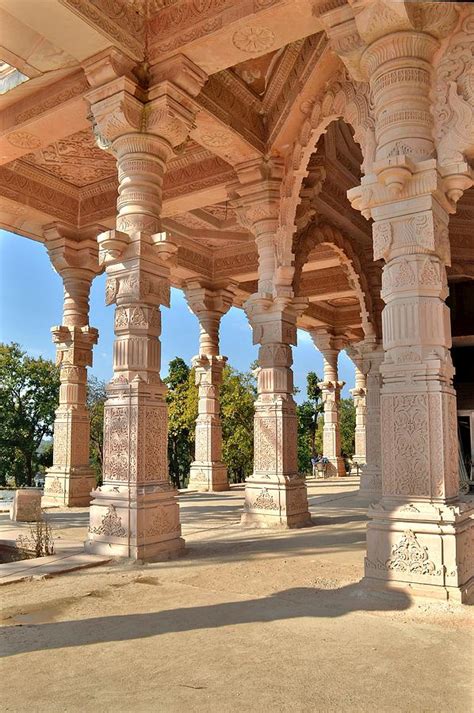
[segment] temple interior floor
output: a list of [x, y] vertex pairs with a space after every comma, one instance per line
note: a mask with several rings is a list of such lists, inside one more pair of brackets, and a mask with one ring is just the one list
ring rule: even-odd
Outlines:
[[[6, 711], [115, 711], [291, 711], [464, 712], [472, 710], [473, 608], [421, 599], [415, 605], [406, 598], [367, 594], [356, 585], [362, 574], [365, 545], [366, 503], [356, 498], [356, 479], [310, 482], [309, 495], [315, 527], [294, 531], [241, 530], [238, 523], [243, 500], [242, 486], [221, 494], [185, 494], [180, 497], [186, 553], [180, 560], [139, 566], [123, 562], [43, 580], [13, 584], [2, 588], [2, 709]], [[87, 509], [50, 514], [57, 534], [84, 540], [87, 526]]]

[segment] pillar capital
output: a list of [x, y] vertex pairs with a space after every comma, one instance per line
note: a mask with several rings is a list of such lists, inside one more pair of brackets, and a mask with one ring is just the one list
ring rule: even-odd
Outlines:
[[45, 240], [45, 245], [54, 268], [62, 277], [77, 277], [81, 279], [90, 281], [104, 269], [99, 265], [97, 235], [104, 229], [100, 226], [89, 226], [79, 230], [65, 224], [55, 222], [44, 226], [43, 233]]
[[221, 319], [231, 307], [235, 296], [236, 284], [231, 282], [220, 285], [211, 285], [202, 280], [192, 279], [187, 281], [184, 287], [185, 296], [189, 307], [199, 320], [200, 328], [200, 355], [213, 355], [217, 357], [219, 353], [219, 328]]
[[297, 318], [304, 312], [308, 304], [306, 298], [274, 298], [256, 293], [249, 298], [244, 304], [245, 311], [253, 330], [253, 344], [261, 344], [278, 343], [288, 345], [297, 344], [296, 327]]

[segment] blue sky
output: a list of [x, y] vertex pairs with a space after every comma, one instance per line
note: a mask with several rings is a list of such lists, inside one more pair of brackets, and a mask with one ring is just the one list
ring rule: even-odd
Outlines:
[[[50, 327], [61, 323], [62, 307], [62, 283], [60, 278], [53, 270], [44, 246], [34, 241], [0, 230], [0, 342], [17, 342], [31, 355], [54, 359], [54, 347], [51, 341]], [[169, 361], [179, 355], [189, 363], [198, 348], [198, 321], [188, 308], [181, 291], [173, 289], [170, 309], [162, 308], [162, 376], [166, 374]], [[99, 341], [94, 350], [94, 362], [92, 373], [100, 379], [108, 380], [111, 375], [113, 332], [113, 306], [107, 307], [104, 302], [105, 276], [101, 275], [92, 282], [90, 324], [99, 329]], [[221, 324], [221, 353], [228, 356], [230, 365], [241, 371], [246, 371], [257, 356], [257, 347], [252, 345], [252, 335], [244, 312], [233, 307], [224, 317]], [[304, 401], [307, 372], [314, 371], [322, 377], [322, 358], [306, 332], [298, 331], [298, 346], [293, 348], [295, 383], [300, 389], [297, 400]], [[343, 351], [339, 357], [340, 378], [347, 382], [342, 394], [347, 397], [354, 382], [354, 366]]]

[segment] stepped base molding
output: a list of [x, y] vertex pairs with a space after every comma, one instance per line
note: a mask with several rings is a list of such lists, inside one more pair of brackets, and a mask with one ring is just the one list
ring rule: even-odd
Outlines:
[[41, 503], [42, 507], [89, 507], [91, 500], [91, 491], [96, 487], [96, 476], [91, 468], [78, 466], [69, 468], [63, 468], [52, 466], [47, 472], [45, 479], [44, 493]]
[[249, 478], [246, 482], [244, 511], [241, 518], [241, 524], [246, 527], [290, 529], [311, 526], [312, 522], [308, 508], [307, 491], [305, 483], [298, 478], [290, 482], [274, 482], [267, 480]]
[[418, 596], [424, 596], [463, 603], [473, 603], [474, 596], [474, 503], [459, 501], [450, 505], [413, 501], [402, 504], [385, 500], [368, 509], [372, 520], [368, 526], [364, 586], [370, 589], [399, 591]]
[[192, 463], [190, 471], [190, 479], [188, 485], [188, 490], [203, 492], [219, 492], [229, 490], [229, 484], [227, 474], [227, 469], [224, 463], [208, 462], [202, 462], [196, 461]]
[[90, 523], [88, 537], [85, 543], [86, 552], [114, 557], [124, 557], [144, 561], [166, 560], [181, 555], [184, 549], [184, 541], [181, 537], [181, 528], [179, 518], [179, 508], [176, 498], [176, 492], [169, 484], [162, 485], [138, 486], [130, 489], [126, 486], [104, 486], [94, 491], [90, 511]]

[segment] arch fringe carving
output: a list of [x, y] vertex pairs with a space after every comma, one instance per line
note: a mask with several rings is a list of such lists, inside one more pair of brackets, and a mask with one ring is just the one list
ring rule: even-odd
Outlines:
[[375, 331], [375, 324], [372, 301], [369, 284], [362, 263], [351, 242], [345, 237], [341, 231], [327, 224], [316, 225], [311, 223], [306, 229], [297, 236], [293, 242], [293, 249], [295, 256], [295, 269], [293, 281], [293, 291], [297, 297], [303, 268], [312, 250], [319, 245], [328, 245], [338, 254], [341, 266], [344, 270], [351, 286], [354, 290], [359, 301], [363, 331], [366, 337], [374, 335]]
[[341, 118], [353, 128], [355, 141], [361, 146], [364, 159], [362, 169], [365, 174], [371, 168], [375, 153], [375, 139], [374, 122], [370, 112], [369, 97], [369, 87], [367, 83], [359, 83], [349, 80], [345, 71], [341, 71], [316, 99], [304, 108], [305, 118], [295, 141], [287, 156], [285, 164], [285, 177], [282, 183], [280, 216], [277, 237], [277, 259], [280, 266], [292, 265], [292, 239], [295, 229], [296, 210], [300, 200], [300, 193], [303, 181], [307, 175], [310, 156], [315, 150], [319, 138], [327, 129], [330, 123]]

